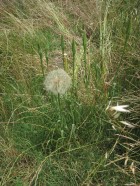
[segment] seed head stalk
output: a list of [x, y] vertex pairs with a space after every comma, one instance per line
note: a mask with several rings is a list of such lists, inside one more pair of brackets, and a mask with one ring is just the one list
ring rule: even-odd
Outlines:
[[72, 62], [73, 66], [73, 90], [75, 86], [75, 67], [76, 53], [76, 48], [75, 41], [73, 38], [72, 45], [72, 54], [73, 58]]

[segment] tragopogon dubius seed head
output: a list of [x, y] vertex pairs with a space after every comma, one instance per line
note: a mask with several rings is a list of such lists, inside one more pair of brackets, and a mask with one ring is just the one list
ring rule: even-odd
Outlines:
[[66, 93], [66, 91], [70, 88], [71, 84], [71, 79], [69, 75], [62, 69], [56, 69], [58, 70], [54, 70], [50, 72], [49, 73], [46, 77], [44, 83], [45, 88], [46, 90], [51, 92], [56, 95], [58, 94], [62, 95]]

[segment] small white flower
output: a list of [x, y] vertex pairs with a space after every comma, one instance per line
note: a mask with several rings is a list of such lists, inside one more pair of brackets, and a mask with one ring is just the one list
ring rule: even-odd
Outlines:
[[46, 77], [44, 83], [45, 88], [46, 90], [51, 92], [55, 94], [55, 95], [59, 94], [61, 95], [65, 94], [68, 89], [70, 88], [71, 84], [71, 79], [69, 75], [62, 69], [56, 69], [58, 70], [54, 70], [49, 73]]
[[131, 112], [128, 110], [124, 108], [126, 108], [130, 106], [128, 105], [116, 105], [118, 106], [114, 106], [110, 107], [110, 110], [113, 110], [119, 112]]
[[118, 105], [118, 104], [117, 102], [117, 106], [111, 106], [109, 105], [106, 109], [106, 110], [110, 109], [108, 110], [119, 112], [125, 112], [129, 113], [130, 111], [124, 108], [126, 108], [130, 106], [128, 105]]

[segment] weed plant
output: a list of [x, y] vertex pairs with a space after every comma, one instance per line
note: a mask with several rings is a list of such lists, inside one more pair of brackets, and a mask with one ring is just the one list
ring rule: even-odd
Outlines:
[[[139, 186], [140, 182], [140, 126], [139, 117], [140, 110], [139, 83], [140, 55], [139, 51], [140, 41], [139, 29], [140, 23], [139, 1], [124, 1], [120, 0], [116, 1], [107, 0], [101, 1], [71, 1], [27, 0], [23, 1], [15, 0], [0, 2], [0, 129], [0, 152], [1, 167], [0, 171], [1, 175], [0, 180], [2, 186], [57, 186], [61, 185], [76, 186], [100, 185], [104, 186], [131, 185]], [[62, 72], [72, 80], [71, 87], [65, 91], [56, 92], [47, 91], [44, 86], [45, 77], [52, 72]], [[66, 80], [64, 75], [61, 80]], [[55, 86], [59, 82], [58, 78]], [[130, 105], [127, 109], [125, 105]]]

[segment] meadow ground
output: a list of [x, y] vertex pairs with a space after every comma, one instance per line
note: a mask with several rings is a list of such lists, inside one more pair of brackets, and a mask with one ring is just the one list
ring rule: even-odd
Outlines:
[[[120, 186], [124, 185], [139, 186], [140, 182], [140, 90], [140, 9], [139, 0], [118, 0], [114, 1], [110, 0], [75, 0], [77, 1], [69, 0], [1, 0], [0, 3], [0, 162], [0, 182], [2, 186], [106, 186]], [[57, 71], [59, 77], [54, 76]], [[65, 70], [56, 70], [60, 68]]]

